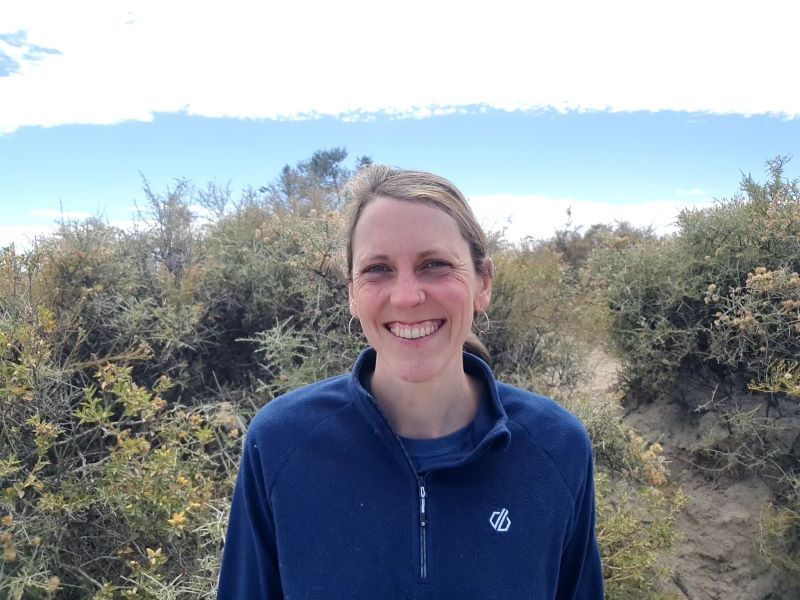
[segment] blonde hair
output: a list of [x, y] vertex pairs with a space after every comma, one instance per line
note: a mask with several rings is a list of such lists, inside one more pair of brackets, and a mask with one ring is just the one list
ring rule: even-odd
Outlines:
[[[476, 273], [482, 276], [491, 275], [488, 265], [487, 239], [465, 198], [455, 185], [443, 177], [427, 172], [400, 169], [384, 165], [368, 165], [357, 172], [349, 182], [347, 188], [350, 201], [344, 229], [344, 242], [346, 257], [346, 272], [348, 280], [352, 280], [353, 258], [352, 242], [356, 226], [366, 205], [378, 197], [426, 204], [445, 212], [455, 221], [463, 238], [468, 244]], [[490, 364], [490, 354], [484, 345], [472, 331], [463, 344], [464, 350], [476, 355]]]

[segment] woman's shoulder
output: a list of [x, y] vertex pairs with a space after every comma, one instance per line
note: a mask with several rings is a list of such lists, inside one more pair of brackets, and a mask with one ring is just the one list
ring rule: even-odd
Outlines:
[[339, 375], [292, 390], [273, 399], [260, 409], [252, 420], [248, 430], [248, 439], [259, 440], [278, 437], [292, 439], [303, 433], [312, 430], [321, 422], [351, 403], [349, 391], [349, 375]]
[[507, 384], [498, 384], [498, 390], [509, 421], [509, 427], [516, 430], [527, 444], [552, 465], [572, 494], [573, 498], [577, 498], [587, 479], [591, 477], [592, 465], [592, 454], [591, 443], [587, 430], [577, 417], [554, 400]]
[[526, 422], [531, 422], [539, 424], [548, 423], [555, 427], [562, 428], [566, 431], [573, 430], [580, 432], [586, 430], [576, 416], [553, 399], [509, 384], [498, 382], [497, 385], [500, 398], [509, 417]]

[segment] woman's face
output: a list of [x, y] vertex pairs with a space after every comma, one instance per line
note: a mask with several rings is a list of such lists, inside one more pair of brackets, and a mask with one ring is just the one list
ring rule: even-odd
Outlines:
[[377, 351], [378, 369], [404, 381], [417, 383], [462, 372], [462, 346], [470, 331], [474, 312], [485, 310], [491, 296], [491, 276], [477, 274], [467, 244], [454, 220], [445, 212], [428, 204], [379, 197], [366, 205], [356, 226], [352, 241], [353, 266], [349, 292], [351, 314], [359, 319], [369, 344]]

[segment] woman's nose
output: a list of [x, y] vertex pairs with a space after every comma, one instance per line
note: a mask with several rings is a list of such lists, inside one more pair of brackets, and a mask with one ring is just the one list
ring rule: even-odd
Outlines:
[[391, 302], [396, 305], [402, 307], [411, 307], [422, 303], [425, 299], [425, 295], [415, 275], [399, 275], [395, 280], [391, 293]]

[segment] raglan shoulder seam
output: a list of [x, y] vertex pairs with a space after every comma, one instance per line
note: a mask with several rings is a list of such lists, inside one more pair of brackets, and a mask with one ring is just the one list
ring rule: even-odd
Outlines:
[[286, 450], [284, 456], [278, 462], [275, 468], [270, 481], [267, 482], [267, 494], [269, 500], [272, 496], [272, 491], [284, 467], [295, 453], [305, 445], [314, 435], [320, 427], [331, 419], [336, 417], [341, 412], [351, 407], [346, 401], [344, 404], [323, 417], [304, 435], [291, 448]]
[[523, 429], [532, 443], [542, 450], [542, 451], [548, 458], [550, 462], [558, 474], [563, 484], [566, 488], [574, 505], [577, 505], [577, 498], [557, 461], [548, 448], [536, 438], [525, 424], [517, 420], [509, 418], [509, 420]]

